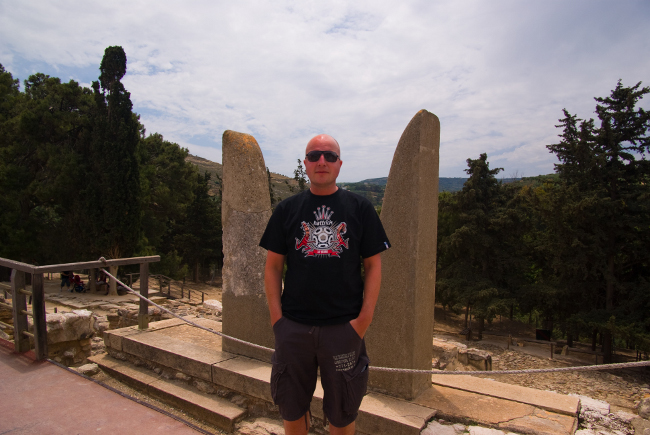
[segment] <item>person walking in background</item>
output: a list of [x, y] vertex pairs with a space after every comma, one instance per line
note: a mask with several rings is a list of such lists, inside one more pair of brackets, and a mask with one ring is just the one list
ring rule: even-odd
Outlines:
[[61, 279], [61, 283], [60, 292], [62, 292], [63, 286], [66, 285], [71, 292], [70, 288], [71, 284], [72, 273], [71, 271], [67, 271], [65, 272], [61, 272], [60, 275]]

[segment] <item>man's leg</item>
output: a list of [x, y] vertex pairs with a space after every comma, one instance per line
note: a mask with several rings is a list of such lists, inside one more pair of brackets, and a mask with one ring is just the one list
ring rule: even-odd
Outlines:
[[310, 422], [308, 416], [308, 412], [304, 416], [297, 420], [291, 421], [283, 420], [285, 435], [306, 435], [309, 430], [309, 426]]
[[352, 423], [344, 427], [340, 428], [333, 426], [330, 422], [329, 428], [330, 434], [333, 435], [354, 435], [355, 433], [355, 422], [352, 422]]

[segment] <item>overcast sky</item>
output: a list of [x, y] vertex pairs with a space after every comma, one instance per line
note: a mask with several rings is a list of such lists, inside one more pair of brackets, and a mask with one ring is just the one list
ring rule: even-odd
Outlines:
[[[325, 131], [341, 143], [343, 165], [339, 181], [356, 181], [388, 175], [394, 150], [407, 123], [422, 108], [436, 114], [441, 120], [440, 176], [465, 177], [466, 160], [486, 151], [491, 167], [504, 167], [503, 176], [553, 173], [554, 158], [544, 146], [556, 142], [559, 131], [555, 127], [564, 107], [583, 118], [595, 117], [593, 96], [607, 96], [620, 78], [627, 87], [641, 81], [650, 86], [650, 2], [646, 0], [440, 1], [319, 1], [299, 0], [180, 1], [0, 0], [0, 63], [21, 82], [36, 71], [89, 85], [96, 78], [105, 47], [122, 45], [128, 57], [127, 74], [123, 81], [148, 133], [157, 132], [202, 157], [221, 162], [221, 136], [226, 129], [252, 134], [261, 146], [267, 166], [273, 171], [291, 176], [309, 138]], [[650, 109], [650, 97], [641, 106]]]

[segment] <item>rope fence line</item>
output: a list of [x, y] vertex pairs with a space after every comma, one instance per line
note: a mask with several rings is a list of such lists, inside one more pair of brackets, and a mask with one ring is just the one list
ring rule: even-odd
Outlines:
[[[650, 366], [650, 361], [638, 361], [636, 362], [624, 363], [604, 364], [592, 366], [584, 366], [553, 368], [516, 370], [493, 371], [471, 371], [467, 372], [461, 371], [425, 370], [369, 366], [369, 370], [400, 373], [426, 374], [447, 375], [501, 375], [524, 374], [548, 373], [578, 371], [596, 371]], [[205, 327], [182, 317], [146, 298], [132, 289], [124, 283], [104, 269], [100, 269], [128, 291], [143, 300], [169, 314], [193, 326], [206, 331], [248, 346], [267, 351], [273, 351], [274, 349], [248, 342], [225, 334], [210, 328]]]

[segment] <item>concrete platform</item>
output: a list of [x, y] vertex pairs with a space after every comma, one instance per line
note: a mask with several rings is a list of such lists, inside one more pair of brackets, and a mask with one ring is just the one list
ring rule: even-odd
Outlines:
[[166, 415], [132, 401], [89, 380], [49, 362], [37, 362], [25, 355], [16, 354], [6, 346], [0, 345], [0, 394], [3, 398], [2, 403], [2, 416], [0, 420], [0, 433], [21, 435], [34, 434], [87, 434], [94, 433], [147, 435], [153, 433], [160, 435], [194, 435], [199, 433], [182, 423]]
[[[527, 434], [573, 434], [577, 427], [578, 399], [560, 394], [532, 389], [464, 375], [433, 375], [433, 387], [411, 402], [372, 392], [363, 399], [357, 424], [358, 432], [372, 435], [419, 434], [433, 416], [438, 415], [452, 421], [478, 424]], [[146, 332], [133, 327], [107, 331], [104, 335], [106, 344], [111, 353], [120, 353], [122, 358], [149, 361], [200, 380], [230, 389], [249, 397], [267, 402], [272, 406], [269, 383], [271, 367], [268, 363], [221, 351], [221, 338], [215, 334], [185, 325], [177, 319], [154, 322]], [[322, 420], [322, 389], [319, 381], [312, 404], [312, 414]], [[210, 320], [193, 318], [205, 326], [219, 331], [222, 324]], [[110, 370], [115, 370], [118, 365], [129, 366], [127, 362], [115, 361], [110, 364], [97, 361]], [[149, 387], [154, 381], [140, 381]]]

